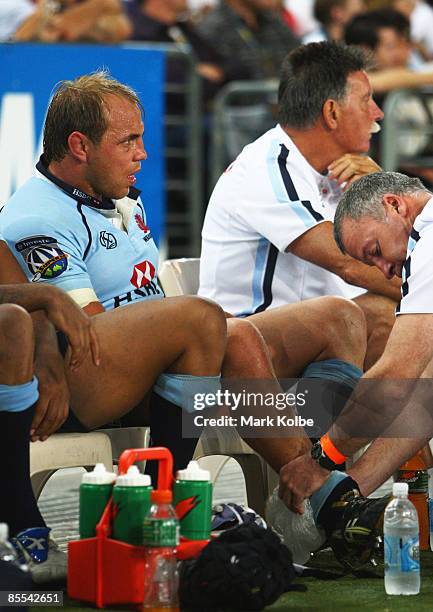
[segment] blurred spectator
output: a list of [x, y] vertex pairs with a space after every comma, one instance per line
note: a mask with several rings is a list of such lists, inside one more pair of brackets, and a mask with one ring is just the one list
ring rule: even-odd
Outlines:
[[403, 14], [410, 20], [411, 36], [412, 40], [427, 59], [433, 59], [433, 10], [431, 1], [427, 3], [423, 0], [366, 0], [369, 8], [374, 9], [387, 7], [391, 7], [397, 10]]
[[[433, 84], [433, 66], [429, 65], [425, 71], [416, 71], [410, 67], [411, 48], [410, 35], [410, 23], [403, 14], [391, 8], [385, 8], [367, 12], [354, 18], [346, 29], [345, 38], [347, 44], [355, 44], [365, 48], [372, 53], [373, 65], [369, 78], [375, 93], [379, 95], [379, 105], [383, 102], [384, 94], [394, 89], [417, 87]], [[397, 146], [400, 153], [407, 159], [422, 155], [429, 143], [429, 137], [424, 133], [431, 122], [431, 111], [417, 97], [407, 97], [394, 107], [394, 116], [402, 122], [410, 122], [416, 132], [409, 138], [406, 133], [398, 137]], [[419, 167], [417, 162], [407, 163], [399, 169], [404, 172], [421, 178], [430, 189], [433, 185], [433, 169]], [[380, 141], [374, 138], [372, 144], [374, 150], [373, 157], [379, 157]]]
[[18, 41], [38, 40], [46, 42], [67, 41], [76, 41], [81, 40], [97, 42], [116, 42], [124, 39], [128, 30], [128, 21], [123, 13], [121, 0], [40, 0], [34, 4], [26, 0], [14, 0], [19, 5], [26, 6], [27, 15], [16, 24], [14, 29], [8, 33], [9, 38]]
[[293, 14], [296, 21], [297, 28], [295, 32], [298, 36], [302, 36], [309, 32], [310, 32], [317, 28], [318, 24], [313, 15], [313, 8], [314, 0], [284, 0], [285, 7]]
[[297, 21], [296, 17], [293, 12], [288, 9], [285, 4], [284, 0], [278, 0], [278, 6], [275, 13], [279, 14], [284, 23], [294, 32], [296, 33], [299, 31], [300, 27]]
[[30, 17], [34, 13], [35, 9], [33, 3], [29, 0], [2, 0], [0, 3], [0, 41], [5, 41], [10, 39], [14, 34], [18, 27]]
[[396, 88], [411, 87], [433, 84], [433, 73], [430, 65], [430, 71], [416, 71], [412, 68], [421, 68], [419, 59], [411, 59], [410, 26], [409, 22], [405, 16], [391, 8], [385, 8], [367, 12], [354, 18], [346, 28], [345, 37], [346, 44], [355, 44], [363, 47], [372, 53], [373, 64], [371, 73], [369, 73], [370, 81], [376, 93], [382, 94]]
[[413, 41], [424, 48], [429, 59], [433, 59], [433, 8], [425, 2], [418, 0], [415, 5], [409, 16], [411, 25], [411, 36]]
[[188, 9], [193, 16], [198, 16], [206, 14], [211, 9], [218, 4], [218, 0], [187, 0]]
[[281, 64], [288, 51], [296, 47], [299, 43], [297, 38], [277, 13], [279, 6], [279, 0], [221, 0], [220, 4], [206, 15], [197, 25], [198, 32], [215, 46], [222, 58], [220, 66], [224, 72], [226, 81], [274, 78], [279, 75]]
[[343, 40], [345, 27], [355, 16], [361, 13], [365, 10], [365, 5], [364, 0], [315, 0], [314, 5], [314, 16], [319, 25], [316, 29], [304, 36], [302, 42], [305, 44], [312, 42], [319, 42], [325, 40], [339, 42]]
[[[188, 18], [188, 0], [124, 0], [124, 8], [129, 19], [130, 29], [128, 37], [133, 40], [167, 43], [189, 43], [197, 59], [197, 71], [204, 80], [204, 97], [206, 101], [211, 99], [224, 79], [224, 72], [220, 66], [221, 58], [210, 43], [204, 37], [197, 33], [195, 26]], [[185, 62], [170, 58], [167, 67], [167, 81], [172, 82], [184, 82], [186, 77]], [[167, 104], [171, 104], [170, 99]]]

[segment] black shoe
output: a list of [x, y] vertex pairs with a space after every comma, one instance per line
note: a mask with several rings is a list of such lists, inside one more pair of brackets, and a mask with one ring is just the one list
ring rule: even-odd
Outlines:
[[329, 543], [338, 561], [346, 568], [352, 571], [356, 571], [360, 569], [372, 559], [374, 553], [378, 552], [383, 531], [383, 518], [385, 508], [391, 498], [390, 496], [375, 499], [365, 498], [356, 489], [346, 493], [331, 506], [334, 514], [334, 527], [329, 536]]

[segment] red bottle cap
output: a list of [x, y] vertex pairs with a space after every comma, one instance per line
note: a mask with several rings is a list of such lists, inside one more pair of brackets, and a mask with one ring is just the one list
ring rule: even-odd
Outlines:
[[170, 490], [153, 490], [151, 493], [151, 502], [154, 503], [171, 503], [173, 498], [172, 491]]

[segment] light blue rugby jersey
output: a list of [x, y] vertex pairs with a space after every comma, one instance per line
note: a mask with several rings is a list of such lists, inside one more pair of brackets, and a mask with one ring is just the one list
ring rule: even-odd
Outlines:
[[[42, 175], [31, 178], [12, 195], [0, 214], [0, 232], [31, 282], [49, 282], [68, 292], [92, 288], [98, 299], [107, 310], [139, 300], [160, 299], [165, 296], [157, 281], [158, 251], [146, 222], [145, 212], [138, 196], [140, 191], [131, 188], [130, 196], [117, 202], [115, 207], [122, 212], [127, 231], [118, 228], [110, 222], [109, 215], [115, 213], [115, 208], [109, 213], [97, 208], [97, 201], [92, 198], [80, 199], [80, 192], [67, 185], [76, 197], [67, 193]], [[105, 204], [106, 209], [112, 205], [111, 201]]]

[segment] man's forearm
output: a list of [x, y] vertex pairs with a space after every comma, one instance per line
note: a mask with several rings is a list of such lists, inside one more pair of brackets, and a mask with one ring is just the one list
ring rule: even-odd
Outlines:
[[41, 285], [22, 283], [24, 284], [4, 285], [0, 285], [0, 304], [11, 303], [21, 306], [29, 312], [33, 312], [39, 310], [45, 310], [50, 300], [54, 299], [56, 291], [53, 287], [45, 284]]
[[387, 297], [398, 303], [401, 298], [401, 280], [396, 277], [390, 280], [386, 279], [382, 272], [376, 268], [370, 267], [362, 263], [350, 258], [345, 266], [343, 273], [343, 280], [350, 284], [364, 288], [373, 293]]
[[330, 439], [339, 452], [347, 457], [351, 456], [370, 442], [375, 439], [383, 437], [394, 438], [404, 438], [411, 434], [413, 438], [422, 436], [431, 427], [430, 409], [432, 394], [425, 378], [420, 381], [412, 379], [376, 379], [363, 377], [355, 389], [341, 414], [328, 432]]
[[411, 457], [429, 441], [424, 438], [383, 438], [375, 441], [373, 443], [362, 457], [358, 459], [352, 468], [348, 470], [349, 475], [357, 482], [363, 495], [369, 495], [388, 479], [403, 463]]
[[35, 338], [35, 368], [37, 364], [43, 362], [47, 354], [57, 355], [61, 358], [58, 348], [57, 337], [55, 329], [46, 316], [42, 311], [32, 312], [31, 316], [33, 321]]

